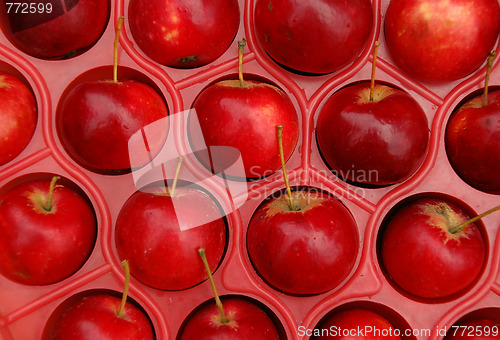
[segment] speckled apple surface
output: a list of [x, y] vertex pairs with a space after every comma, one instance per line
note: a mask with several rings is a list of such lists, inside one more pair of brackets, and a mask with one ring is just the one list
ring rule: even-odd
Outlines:
[[[164, 176], [169, 180], [174, 177], [176, 160], [171, 154], [186, 155], [180, 177], [183, 181], [196, 183], [212, 195], [224, 213], [228, 231], [225, 253], [213, 276], [220, 295], [242, 297], [255, 303], [272, 317], [281, 339], [309, 339], [313, 329], [337, 311], [360, 308], [378, 313], [396, 328], [409, 331], [409, 339], [442, 339], [445, 331], [457, 322], [472, 317], [500, 317], [500, 213], [490, 215], [477, 222], [486, 242], [487, 260], [476, 281], [461, 294], [443, 300], [419, 299], [404, 292], [390, 281], [379, 255], [379, 242], [386, 222], [396, 208], [415, 197], [425, 196], [450, 198], [470, 214], [478, 214], [500, 204], [500, 196], [479, 191], [468, 185], [456, 174], [447, 158], [444, 140], [446, 124], [457, 106], [483, 90], [485, 77], [485, 63], [468, 75], [458, 80], [436, 83], [421, 82], [403, 72], [391, 57], [384, 38], [384, 19], [390, 0], [372, 0], [373, 28], [363, 50], [352, 63], [333, 73], [318, 75], [297, 74], [278, 65], [265, 52], [256, 36], [254, 21], [256, 0], [239, 0], [240, 20], [238, 31], [231, 45], [220, 57], [202, 67], [181, 69], [160, 65], [143, 53], [134, 41], [127, 19], [129, 0], [111, 0], [109, 20], [102, 36], [87, 52], [64, 60], [42, 60], [20, 51], [0, 31], [0, 70], [14, 73], [32, 89], [37, 102], [38, 120], [34, 136], [21, 154], [0, 168], [0, 193], [27, 179], [45, 178], [49, 174], [57, 174], [69, 180], [91, 203], [96, 213], [98, 228], [97, 240], [91, 256], [76, 273], [63, 281], [43, 286], [29, 286], [17, 284], [0, 275], [0, 338], [4, 340], [40, 339], [55, 317], [74, 297], [97, 292], [121, 292], [125, 278], [115, 244], [115, 222], [123, 205], [149, 175], [132, 172], [112, 175], [95, 173], [82, 167], [67, 154], [57, 132], [56, 117], [60, 100], [81, 81], [112, 77], [113, 45], [118, 18], [123, 15], [125, 19], [119, 43], [118, 76], [139, 80], [149, 85], [161, 95], [169, 110], [167, 145], [173, 149], [159, 154], [149, 174], [159, 180]], [[246, 247], [246, 231], [253, 214], [265, 198], [284, 188], [283, 174], [281, 170], [250, 182], [217, 180], [193, 155], [187, 132], [186, 112], [203, 89], [220, 79], [237, 78], [238, 66], [237, 40], [247, 39], [243, 59], [243, 68], [248, 79], [265, 79], [283, 90], [289, 97], [298, 115], [299, 139], [286, 165], [291, 186], [313, 186], [336, 196], [354, 217], [359, 237], [359, 249], [354, 267], [345, 280], [333, 289], [317, 295], [295, 296], [282, 293], [267, 285], [252, 266]], [[323, 159], [316, 141], [316, 127], [319, 112], [333, 93], [350, 84], [371, 79], [372, 51], [376, 41], [380, 41], [376, 70], [376, 80], [408, 92], [420, 105], [428, 118], [430, 134], [428, 150], [420, 168], [404, 182], [384, 187], [364, 187], [343, 181], [332, 173]], [[185, 321], [198, 307], [213, 297], [208, 280], [182, 291], [166, 291], [152, 288], [132, 278], [129, 298], [144, 311], [151, 321], [157, 340], [176, 339]], [[490, 78], [490, 88], [500, 88], [500, 55], [494, 60]], [[375, 176], [375, 173], [357, 173], [353, 168], [352, 176]], [[500, 54], [498, 41], [494, 48]]]

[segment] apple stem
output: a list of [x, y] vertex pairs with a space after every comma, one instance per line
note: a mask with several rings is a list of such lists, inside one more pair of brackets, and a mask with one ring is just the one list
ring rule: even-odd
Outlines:
[[494, 58], [496, 53], [493, 49], [489, 54], [489, 56], [487, 60], [486, 69], [485, 83], [483, 97], [483, 106], [487, 106], [488, 104], [488, 88], [490, 75], [493, 63]]
[[113, 57], [113, 82], [116, 83], [118, 82], [117, 76], [118, 60], [118, 50], [119, 40], [121, 29], [123, 24], [124, 18], [123, 16], [119, 16], [115, 36], [114, 44]]
[[49, 189], [49, 193], [47, 201], [44, 207], [42, 208], [46, 211], [49, 212], [52, 210], [53, 204], [53, 196], [55, 188], [56, 183], [60, 178], [60, 176], [53, 176], [52, 180], [51, 181]]
[[170, 196], [174, 196], [175, 191], [177, 184], [178, 179], [182, 164], [183, 160], [183, 156], [179, 156], [177, 165], [173, 181], [172, 187], [170, 191]]
[[238, 73], [239, 77], [240, 85], [242, 88], [244, 86], [243, 71], [243, 60], [244, 48], [246, 44], [246, 39], [244, 38], [240, 41], [238, 41]]
[[118, 317], [123, 318], [124, 316], [125, 307], [127, 299], [129, 289], [130, 281], [130, 267], [128, 261], [129, 260], [124, 260], [120, 263], [124, 269], [125, 273], [125, 280], [123, 293], [122, 295], [122, 299], [119, 311], [118, 312]]
[[290, 209], [295, 212], [295, 207], [293, 203], [292, 193], [291, 190], [288, 179], [285, 163], [283, 148], [282, 135], [283, 126], [279, 125], [278, 128], [277, 134], [278, 138], [278, 143], [280, 155], [282, 169], [286, 188], [288, 196]]
[[498, 210], [500, 210], [500, 205], [497, 206], [487, 211], [468, 220], [455, 227], [450, 229], [450, 233], [455, 234], [455, 233], [460, 231], [461, 230], [466, 226]]
[[378, 51], [378, 46], [379, 48], [380, 42], [378, 41], [376, 41], [374, 45], [373, 58], [372, 65], [371, 80], [370, 93], [369, 100], [372, 101], [374, 100], [375, 77], [376, 69], [376, 63]]
[[221, 324], [225, 324], [229, 322], [225, 314], [223, 306], [219, 296], [217, 292], [212, 274], [210, 269], [209, 266], [204, 248], [199, 248], [201, 249], [198, 249], [199, 254], [204, 264], [208, 277], [215, 299], [217, 307], [218, 307], [221, 321]]

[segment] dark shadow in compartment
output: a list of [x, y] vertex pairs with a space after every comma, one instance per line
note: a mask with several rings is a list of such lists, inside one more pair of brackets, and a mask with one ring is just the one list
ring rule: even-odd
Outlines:
[[[383, 338], [390, 335], [395, 335], [400, 336], [401, 339], [416, 340], [411, 327], [407, 321], [398, 313], [384, 304], [370, 301], [364, 301], [360, 300], [347, 303], [336, 307], [325, 314], [311, 332], [320, 332], [323, 330], [324, 333], [330, 333], [330, 328], [322, 328], [330, 317], [331, 317], [338, 313], [353, 310], [364, 310], [375, 313], [388, 321], [392, 327], [392, 331], [386, 331], [393, 333], [381, 334]], [[367, 325], [375, 332], [376, 325]], [[361, 330], [365, 330], [365, 325], [359, 325]], [[310, 339], [316, 339], [317, 337], [313, 335]], [[383, 329], [377, 329], [382, 333]], [[338, 328], [336, 331], [340, 331]]]
[[389, 222], [392, 218], [399, 210], [407, 205], [424, 198], [441, 199], [452, 203], [462, 210], [465, 214], [471, 218], [478, 215], [472, 208], [462, 201], [452, 196], [443, 193], [433, 192], [421, 193], [405, 198], [392, 207], [382, 221], [379, 229], [377, 233], [376, 250], [378, 263], [381, 270], [389, 284], [400, 294], [415, 301], [430, 304], [446, 303], [456, 299], [465, 294], [474, 287], [483, 275], [488, 262], [489, 247], [488, 234], [486, 228], [481, 220], [474, 222], [482, 237], [485, 249], [485, 259], [482, 267], [476, 279], [461, 291], [451, 295], [438, 298], [428, 298], [417, 296], [406, 291], [393, 281], [384, 264], [382, 258], [382, 242], [385, 230]]
[[[229, 294], [220, 296], [221, 301], [224, 306], [224, 300], [229, 299], [235, 298], [244, 300], [249, 302], [255, 305], [266, 313], [274, 324], [278, 333], [280, 340], [285, 340], [287, 339], [285, 327], [279, 317], [267, 306], [262, 302], [251, 297], [243, 295], [235, 294]], [[177, 333], [176, 340], [182, 340], [182, 335], [188, 321], [199, 311], [203, 308], [210, 304], [216, 304], [215, 299], [213, 298], [203, 302], [199, 305], [188, 314], [179, 328]]]
[[[235, 165], [244, 166], [241, 157], [241, 152], [234, 147], [228, 146], [206, 146], [202, 133], [200, 137], [193, 136], [194, 131], [201, 131], [201, 126], [195, 126], [199, 121], [193, 118], [193, 108], [191, 104], [191, 109], [187, 121], [187, 136], [190, 147], [202, 167], [213, 174], [221, 177], [225, 180], [229, 180], [239, 182], [251, 182], [260, 180], [271, 176], [282, 168], [279, 168], [274, 171], [262, 176], [248, 176], [242, 168], [242, 175], [234, 175], [223, 172], [230, 167]], [[281, 87], [271, 80], [259, 75], [244, 73], [244, 80], [257, 81], [274, 86], [283, 91]], [[207, 84], [198, 94], [193, 101], [192, 105], [201, 93], [211, 86], [221, 81], [230, 80], [238, 80], [238, 74], [227, 74]], [[292, 157], [300, 140], [297, 140], [297, 142], [293, 149], [290, 157]], [[224, 151], [225, 157], [219, 158], [221, 147]], [[296, 112], [299, 123], [301, 118], [299, 112]], [[287, 95], [292, 102], [292, 96]], [[299, 139], [300, 139], [300, 125], [299, 127]], [[279, 160], [279, 153], [276, 158]]]
[[[67, 310], [80, 300], [86, 297], [104, 294], [111, 296], [121, 301], [123, 293], [118, 291], [104, 288], [96, 289], [98, 288], [78, 292], [68, 297], [63, 301], [52, 311], [45, 324], [41, 338], [43, 340], [50, 340], [52, 331], [56, 325], [59, 319], [65, 312]], [[129, 296], [127, 296], [127, 303], [131, 304], [144, 314], [149, 321], [153, 334], [154, 339], [156, 339], [156, 334], [153, 323], [145, 309], [136, 300]]]
[[463, 316], [451, 325], [448, 329], [445, 339], [456, 339], [452, 336], [457, 336], [458, 340], [467, 337], [473, 338], [477, 336], [482, 339], [491, 336], [492, 339], [500, 337], [500, 308], [496, 307], [485, 307], [487, 308], [478, 309], [470, 312]]
[[[167, 112], [167, 116], [161, 119], [155, 121], [145, 126], [140, 130], [134, 132], [130, 138], [128, 147], [131, 148], [130, 141], [135, 135], [143, 137], [134, 139], [134, 150], [138, 149], [133, 156], [144, 161], [136, 164], [137, 160], [132, 160], [129, 153], [129, 167], [116, 169], [106, 169], [98, 168], [85, 164], [74, 155], [64, 143], [61, 138], [63, 127], [63, 122], [61, 114], [63, 103], [72, 91], [81, 84], [87, 82], [112, 82], [113, 76], [113, 65], [108, 65], [95, 68], [84, 72], [67, 85], [59, 100], [56, 111], [56, 128], [59, 140], [71, 159], [86, 169], [93, 172], [104, 175], [119, 175], [128, 174], [136, 169], [139, 169], [150, 163], [154, 158], [165, 146], [170, 128], [169, 108], [167, 102], [166, 97], [154, 81], [144, 74], [134, 69], [122, 66], [118, 66], [118, 82], [125, 80], [137, 81], [150, 87], [157, 93], [165, 105]], [[161, 142], [150, 143], [149, 137], [156, 137], [161, 133]]]

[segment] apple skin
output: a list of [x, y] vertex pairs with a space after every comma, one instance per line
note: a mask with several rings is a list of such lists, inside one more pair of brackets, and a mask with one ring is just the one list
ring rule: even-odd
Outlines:
[[289, 205], [288, 196], [284, 193], [280, 195], [275, 194], [262, 203], [252, 217], [248, 227], [247, 236], [247, 246], [249, 257], [256, 271], [266, 282], [279, 291], [292, 295], [310, 295], [323, 293], [337, 287], [341, 282], [347, 278], [354, 266], [357, 258], [359, 246], [359, 239], [355, 220], [346, 207], [334, 197], [315, 188], [304, 188], [292, 192], [294, 206], [299, 208], [299, 211], [292, 211]]
[[341, 178], [355, 183], [368, 185], [383, 186], [399, 183], [404, 181], [414, 174], [421, 165], [426, 155], [430, 135], [427, 118], [422, 108], [409, 94], [401, 90], [381, 84], [375, 84], [374, 101], [369, 101], [370, 82], [364, 81], [341, 89], [332, 95], [326, 102], [319, 115], [317, 123], [317, 140], [319, 149], [327, 164], [335, 174]]
[[3, 124], [0, 124], [0, 166], [5, 164], [11, 161], [19, 155], [26, 147], [29, 143], [34, 133], [37, 122], [37, 107], [35, 99], [29, 88], [21, 81], [17, 77], [5, 72], [0, 72], [0, 120]]
[[238, 0], [195, 0], [191, 1], [171, 0], [152, 1], [146, 0], [131, 0], [129, 4], [129, 23], [132, 35], [139, 48], [149, 57], [159, 63], [167, 66], [179, 68], [193, 68], [208, 64], [220, 57], [230, 46], [239, 28], [240, 15]]
[[500, 320], [496, 320], [487, 318], [482, 318], [478, 319], [474, 319], [461, 322], [458, 324], [451, 327], [445, 339], [446, 340], [467, 340], [472, 338], [477, 340], [481, 340], [498, 339], [500, 332]]
[[208, 278], [203, 262], [199, 259], [198, 248], [206, 248], [210, 269], [215, 270], [221, 260], [225, 250], [226, 238], [226, 226], [219, 208], [208, 194], [195, 188], [181, 187], [176, 189], [173, 197], [164, 193], [159, 189], [155, 189], [151, 192], [137, 191], [124, 204], [117, 218], [115, 233], [116, 249], [121, 260], [129, 260], [131, 274], [138, 280], [151, 287], [164, 290], [182, 290], [194, 286]]
[[403, 290], [417, 297], [428, 299], [449, 298], [464, 291], [473, 284], [483, 270], [487, 256], [487, 249], [486, 242], [475, 224], [470, 224], [453, 234], [449, 230], [470, 219], [458, 206], [447, 200], [436, 198], [421, 198], [404, 206], [391, 217], [382, 236], [381, 243], [381, 254], [382, 262], [390, 278]]
[[[239, 169], [232, 171], [221, 164], [211, 162], [201, 152], [199, 155], [203, 164], [212, 171], [221, 172], [234, 177], [260, 178], [274, 173], [281, 167], [277, 134], [277, 127], [283, 125], [283, 150], [285, 161], [290, 157], [298, 141], [299, 129], [298, 116], [292, 103], [285, 92], [273, 85], [258, 81], [244, 80], [245, 86], [240, 86], [239, 80], [223, 80], [212, 85], [203, 90], [195, 100], [192, 107], [195, 109], [202, 135], [191, 132], [190, 137], [194, 150], [202, 150], [208, 148], [220, 146], [232, 147], [238, 150], [241, 155], [245, 174]], [[193, 127], [191, 118], [191, 131], [197, 131]]]
[[7, 8], [2, 5], [1, 16], [4, 33], [14, 45], [22, 51], [32, 56], [44, 59], [62, 59], [81, 54], [96, 43], [104, 31], [108, 22], [110, 8], [108, 0], [81, 0], [75, 1], [65, 0], [66, 12], [58, 1], [52, 1], [52, 12], [34, 13], [21, 13], [15, 14], [15, 5], [7, 15]]
[[320, 74], [334, 72], [353, 62], [359, 55], [367, 43], [373, 24], [373, 10], [370, 0], [332, 1], [264, 0], [257, 0], [255, 7], [255, 26], [256, 36], [263, 49], [278, 63], [299, 72]]
[[7, 191], [0, 196], [0, 232], [2, 236], [0, 240], [0, 272], [10, 280], [27, 285], [46, 285], [58, 282], [74, 274], [84, 263], [90, 255], [95, 243], [97, 231], [96, 218], [93, 209], [85, 199], [72, 189], [61, 184], [56, 184], [53, 196], [53, 208], [47, 212], [43, 207], [49, 194], [51, 180], [34, 180], [22, 183]]
[[484, 106], [482, 95], [468, 101], [452, 114], [446, 128], [445, 141], [447, 156], [453, 168], [464, 181], [473, 187], [484, 192], [500, 195], [500, 89], [488, 93], [488, 105]]
[[477, 69], [486, 59], [489, 53], [494, 47], [500, 31], [500, 6], [497, 0], [391, 0], [385, 16], [385, 37], [387, 47], [395, 63], [404, 71], [416, 79], [425, 82], [444, 82], [457, 80], [468, 75]]
[[124, 317], [119, 317], [117, 313], [120, 308], [121, 303], [121, 299], [117, 297], [105, 294], [96, 294], [83, 297], [70, 306], [59, 318], [56, 322], [52, 330], [49, 340], [64, 340], [68, 339], [79, 340], [93, 340], [97, 339], [102, 340], [154, 340], [153, 330], [148, 317], [139, 309], [130, 302], [126, 303], [124, 311]]
[[232, 296], [232, 297], [221, 297], [226, 317], [229, 319], [229, 323], [223, 324], [220, 320], [220, 314], [215, 302], [211, 303], [207, 303], [198, 310], [189, 318], [184, 327], [180, 339], [183, 340], [211, 339], [224, 340], [251, 340], [255, 339], [264, 340], [279, 340], [280, 338], [275, 325], [271, 319], [263, 310], [253, 303], [242, 298]]
[[[159, 94], [148, 85], [134, 80], [127, 80], [115, 82], [106, 80], [95, 80], [82, 82], [72, 89], [68, 93], [59, 104], [57, 116], [58, 132], [62, 144], [72, 159], [87, 169], [99, 173], [111, 175], [129, 172], [131, 167], [131, 162], [129, 156], [129, 139], [138, 131], [159, 120], [168, 116], [167, 106]], [[168, 123], [162, 133], [148, 137], [148, 143], [153, 155], [157, 154], [165, 142], [168, 129]]]
[[[329, 330], [329, 335], [323, 335], [313, 338], [316, 340], [323, 340], [330, 339], [333, 337], [337, 339], [356, 339], [379, 340], [387, 339], [392, 340], [401, 339], [396, 334], [395, 328], [384, 318], [378, 314], [369, 310], [363, 309], [349, 309], [334, 314], [328, 317], [321, 325], [321, 329], [325, 329]], [[342, 333], [343, 331], [356, 332], [348, 335]], [[374, 332], [365, 332], [366, 329], [370, 329]], [[356, 331], [360, 329], [363, 333]]]

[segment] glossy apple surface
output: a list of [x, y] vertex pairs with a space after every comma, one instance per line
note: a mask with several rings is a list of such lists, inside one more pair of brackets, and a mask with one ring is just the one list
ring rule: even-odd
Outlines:
[[[195, 150], [200, 150], [220, 146], [232, 147], [239, 151], [243, 164], [245, 174], [233, 172], [226, 167], [206, 158], [201, 152], [201, 160], [206, 167], [216, 172], [224, 172], [229, 175], [236, 177], [256, 178], [270, 175], [281, 167], [277, 136], [277, 127], [283, 125], [283, 145], [285, 161], [290, 157], [298, 140], [299, 130], [298, 116], [292, 103], [284, 91], [272, 85], [257, 81], [245, 80], [243, 87], [238, 80], [225, 80], [214, 84], [203, 90], [194, 101], [193, 106], [202, 135], [196, 135], [198, 130], [191, 128], [190, 138]], [[213, 160], [215, 156], [209, 155]]]
[[34, 96], [28, 87], [16, 77], [6, 72], [0, 72], [0, 166], [5, 164], [11, 161], [19, 155], [26, 147], [29, 143], [35, 131], [37, 120], [37, 108]]
[[97, 231], [96, 220], [93, 209], [85, 199], [70, 187], [56, 183], [52, 198], [52, 206], [47, 209], [51, 180], [34, 180], [22, 183], [7, 191], [0, 196], [0, 232], [2, 236], [0, 240], [0, 272], [6, 277], [16, 282], [28, 285], [46, 285], [61, 281], [72, 275], [82, 266], [89, 256], [94, 246]]
[[14, 45], [24, 52], [35, 57], [47, 59], [62, 59], [77, 55], [87, 50], [98, 41], [106, 27], [108, 20], [111, 3], [107, 0], [66, 0], [64, 1], [39, 1], [21, 2], [19, 6], [14, 1], [12, 7], [6, 2], [1, 5], [1, 16], [5, 35], [11, 40]]
[[257, 0], [255, 6], [255, 26], [256, 36], [260, 44], [270, 57], [280, 64], [300, 72], [311, 73], [328, 73], [336, 71], [350, 64], [359, 56], [366, 44], [372, 29], [373, 21], [373, 13], [371, 1], [365, 0], [302, 1], [292, 0]]
[[444, 340], [464, 340], [471, 339], [482, 340], [497, 339], [500, 335], [500, 320], [492, 318], [481, 318], [477, 319], [473, 319], [461, 322], [452, 326], [449, 330]]
[[384, 317], [372, 311], [364, 309], [350, 309], [333, 314], [322, 323], [321, 328], [317, 331], [322, 331], [329, 334], [321, 334], [320, 332], [318, 337], [314, 337], [315, 340], [324, 340], [333, 338], [338, 339], [356, 339], [379, 340], [387, 339], [394, 340], [401, 338], [397, 335], [400, 330], [396, 330]]
[[226, 239], [226, 227], [219, 208], [208, 194], [195, 188], [181, 187], [175, 190], [174, 196], [169, 195], [159, 188], [152, 191], [137, 191], [123, 205], [116, 222], [115, 238], [117, 251], [120, 259], [129, 261], [132, 276], [145, 284], [158, 289], [167, 290], [180, 290], [189, 288], [207, 279], [207, 274], [198, 253], [198, 248], [205, 248], [210, 268], [215, 270], [222, 258], [225, 249]]
[[49, 340], [65, 340], [69, 339], [78, 340], [154, 340], [153, 330], [148, 317], [138, 308], [129, 302], [126, 303], [123, 317], [118, 316], [117, 312], [120, 308], [121, 303], [121, 299], [117, 297], [105, 294], [97, 294], [84, 297], [74, 302], [59, 318], [56, 322], [50, 335]]
[[84, 167], [95, 172], [107, 174], [118, 174], [129, 171], [131, 167], [131, 161], [129, 155], [129, 140], [136, 132], [161, 119], [165, 122], [165, 129], [155, 134], [148, 134], [148, 144], [153, 156], [159, 151], [165, 142], [168, 129], [168, 120], [162, 119], [168, 116], [168, 110], [165, 103], [159, 94], [148, 85], [134, 80], [126, 80], [117, 82], [102, 80], [82, 82], [70, 90], [59, 105], [57, 115], [58, 132], [62, 144], [72, 159]]
[[461, 293], [475, 282], [483, 270], [487, 256], [487, 246], [480, 231], [475, 224], [469, 224], [459, 231], [453, 232], [453, 228], [470, 219], [457, 205], [446, 200], [435, 198], [422, 198], [408, 204], [399, 209], [390, 219], [382, 236], [381, 243], [381, 255], [383, 264], [389, 277], [403, 290], [417, 297], [426, 298], [447, 298]]
[[289, 294], [300, 295], [320, 294], [336, 287], [347, 278], [354, 266], [357, 258], [359, 245], [358, 235], [355, 220], [348, 210], [342, 203], [332, 196], [313, 188], [306, 188], [292, 192], [295, 210], [290, 209], [288, 196], [275, 194], [262, 203], [252, 217], [248, 227], [247, 236], [247, 248], [250, 259], [257, 273], [267, 282], [276, 289]]
[[203, 66], [213, 61], [222, 55], [230, 46], [239, 28], [240, 15], [238, 0], [195, 0], [191, 1], [171, 0], [160, 0], [156, 1], [142, 0], [131, 0], [129, 4], [129, 14], [128, 19], [133, 37], [138, 46], [148, 57], [161, 64], [168, 66], [182, 68], [189, 68]]
[[421, 165], [426, 155], [429, 138], [429, 130], [427, 118], [422, 108], [409, 94], [401, 90], [380, 84], [375, 85], [373, 101], [370, 101], [370, 82], [361, 82], [341, 89], [329, 98], [320, 112], [317, 123], [317, 140], [319, 149], [327, 164], [338, 177], [356, 183], [381, 186], [399, 183], [409, 178]]
[[500, 30], [500, 4], [497, 0], [393, 0], [389, 4], [385, 17], [385, 38], [388, 49], [395, 63], [404, 71], [416, 79], [427, 82], [443, 82], [457, 80], [468, 75], [477, 69], [485, 60], [497, 41]]
[[488, 93], [488, 104], [484, 106], [482, 95], [474, 98], [465, 103], [452, 114], [446, 128], [445, 141], [447, 156], [453, 168], [464, 181], [476, 189], [493, 194], [500, 195], [500, 89]]
[[229, 319], [229, 323], [221, 323], [219, 311], [215, 303], [206, 303], [191, 316], [186, 323], [180, 338], [182, 340], [214, 339], [241, 340], [251, 340], [255, 339], [264, 340], [276, 340], [280, 339], [275, 325], [267, 313], [253, 303], [242, 298], [234, 297], [221, 297], [226, 317]]

